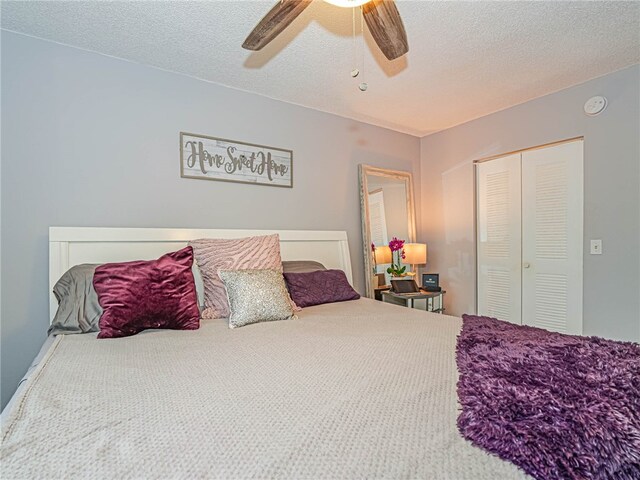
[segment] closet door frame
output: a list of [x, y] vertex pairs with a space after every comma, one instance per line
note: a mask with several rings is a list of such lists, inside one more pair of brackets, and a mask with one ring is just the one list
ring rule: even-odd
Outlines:
[[[475, 281], [475, 286], [474, 290], [476, 313], [479, 313], [479, 298], [478, 294], [479, 284], [479, 259], [478, 250], [479, 246], [478, 241], [478, 207], [478, 165], [482, 163], [516, 154], [523, 154], [524, 152], [541, 149], [572, 142], [582, 141], [584, 146], [584, 135], [551, 142], [522, 149], [515, 150], [480, 158], [473, 161], [474, 169], [474, 177], [473, 181], [474, 189], [473, 195], [474, 209], [474, 239], [475, 245], [474, 254], [476, 257], [474, 263], [476, 270], [474, 277]], [[583, 226], [582, 241], [580, 244], [581, 251], [583, 251], [584, 245], [584, 224]], [[584, 215], [584, 183], [582, 186], [582, 194], [583, 200], [582, 215]], [[582, 331], [584, 327], [583, 318], [580, 319]], [[584, 301], [584, 294], [582, 291], [582, 304]], [[581, 287], [583, 289], [584, 281], [582, 278]], [[581, 260], [584, 262], [584, 255]], [[584, 155], [583, 157], [583, 166], [584, 164]]]

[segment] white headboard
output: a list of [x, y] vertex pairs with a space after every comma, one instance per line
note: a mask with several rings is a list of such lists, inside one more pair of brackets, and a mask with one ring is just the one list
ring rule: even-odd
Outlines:
[[[190, 240], [200, 238], [239, 238], [258, 235], [280, 234], [282, 260], [315, 260], [330, 268], [340, 269], [344, 271], [350, 283], [352, 283], [352, 271], [346, 231], [250, 230], [184, 229], [154, 228], [112, 228], [90, 227], [49, 227], [49, 270], [50, 320], [52, 320], [57, 309], [57, 301], [51, 290], [57, 281], [71, 266], [87, 263], [100, 263], [155, 259], [164, 254], [184, 247]], [[201, 296], [202, 286], [199, 272], [194, 268], [197, 288]]]

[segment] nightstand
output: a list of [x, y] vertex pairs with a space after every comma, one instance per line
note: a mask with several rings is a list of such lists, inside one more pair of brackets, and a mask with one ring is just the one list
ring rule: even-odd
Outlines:
[[439, 313], [443, 313], [445, 309], [444, 306], [444, 294], [447, 292], [443, 290], [439, 292], [430, 292], [422, 291], [421, 293], [407, 294], [396, 293], [389, 291], [385, 291], [381, 292], [382, 300], [384, 302], [403, 306], [411, 308], [415, 308], [414, 300], [425, 300], [425, 310], [430, 312]]
[[374, 290], [374, 296], [375, 300], [383, 301], [382, 295], [382, 293], [390, 290], [392, 286], [388, 285], [380, 285], [382, 286], [375, 287]]

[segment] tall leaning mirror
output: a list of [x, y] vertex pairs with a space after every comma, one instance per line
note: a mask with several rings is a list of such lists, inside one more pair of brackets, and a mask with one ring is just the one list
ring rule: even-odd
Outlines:
[[374, 167], [363, 164], [359, 166], [359, 174], [362, 222], [363, 247], [365, 271], [366, 297], [375, 298], [375, 291], [378, 285], [388, 284], [391, 276], [386, 272], [392, 262], [390, 249], [387, 248], [394, 237], [409, 243], [415, 242], [416, 233], [413, 185], [411, 173]]

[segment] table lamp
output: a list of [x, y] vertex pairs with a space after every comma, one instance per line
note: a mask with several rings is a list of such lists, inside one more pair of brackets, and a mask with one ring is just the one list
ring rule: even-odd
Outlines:
[[390, 247], [386, 245], [375, 247], [375, 253], [374, 251], [376, 265], [390, 264], [392, 261], [392, 253]]
[[427, 263], [427, 245], [423, 243], [406, 243], [404, 246], [404, 252], [405, 254], [404, 263], [411, 265], [411, 269], [414, 275], [415, 273], [415, 265], [423, 265]]

